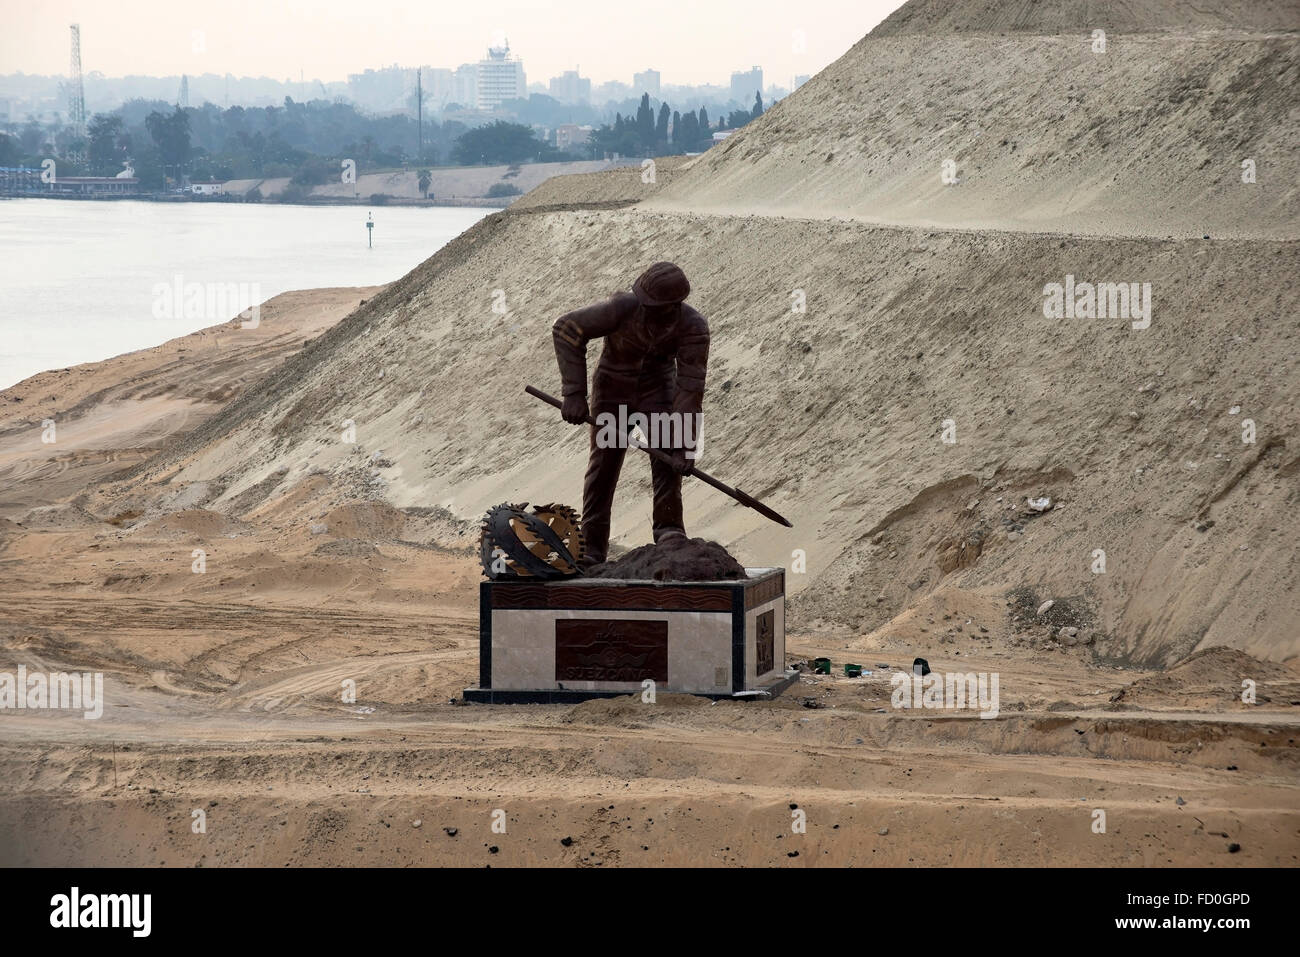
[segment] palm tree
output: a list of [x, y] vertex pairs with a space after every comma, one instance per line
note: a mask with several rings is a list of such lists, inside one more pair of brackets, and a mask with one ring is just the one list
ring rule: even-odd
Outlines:
[[418, 173], [418, 186], [422, 197], [427, 198], [428, 193], [431, 182], [431, 172], [427, 169], [421, 169]]

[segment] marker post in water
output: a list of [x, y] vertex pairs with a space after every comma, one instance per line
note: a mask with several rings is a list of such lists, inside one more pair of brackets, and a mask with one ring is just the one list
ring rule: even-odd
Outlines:
[[372, 214], [368, 213], [368, 217], [366, 225], [368, 233], [368, 248], [373, 248], [373, 242], [372, 242], [374, 223], [373, 224]]

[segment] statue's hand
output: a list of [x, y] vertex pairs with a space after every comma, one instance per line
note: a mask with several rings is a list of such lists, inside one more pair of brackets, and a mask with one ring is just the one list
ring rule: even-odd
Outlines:
[[565, 396], [562, 406], [562, 419], [571, 424], [580, 424], [584, 422], [589, 414], [588, 404], [584, 396], [577, 394]]

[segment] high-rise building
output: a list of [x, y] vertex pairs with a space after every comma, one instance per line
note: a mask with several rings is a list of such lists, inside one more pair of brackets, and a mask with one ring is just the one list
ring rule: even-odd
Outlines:
[[505, 100], [526, 98], [526, 79], [522, 61], [510, 55], [508, 41], [499, 46], [490, 47], [486, 58], [478, 62], [476, 79], [477, 109], [487, 111], [494, 110]]
[[580, 77], [577, 70], [566, 71], [559, 77], [554, 77], [549, 80], [549, 92], [552, 97], [562, 102], [570, 104], [588, 104], [591, 99], [591, 79]]
[[793, 88], [798, 89], [810, 79], [810, 75], [795, 75], [793, 82]]
[[763, 89], [763, 72], [760, 66], [753, 66], [748, 72], [735, 72], [731, 73], [730, 90], [730, 99], [743, 106], [752, 105], [756, 95]]
[[453, 90], [450, 102], [455, 103], [465, 109], [476, 109], [478, 98], [477, 76], [478, 72], [477, 66], [473, 64], [462, 64], [453, 74]]
[[428, 103], [435, 109], [440, 109], [453, 100], [454, 96], [454, 73], [451, 69], [423, 67], [423, 84]]
[[414, 72], [395, 65], [377, 70], [367, 69], [361, 74], [349, 74], [348, 79], [348, 95], [358, 105], [370, 110], [390, 110], [403, 108], [408, 89], [414, 89]]
[[[602, 104], [612, 101], [622, 101], [632, 97], [632, 88], [625, 83], [614, 81], [608, 81], [593, 89], [593, 98], [595, 102]], [[640, 94], [636, 94], [638, 99]]]
[[652, 98], [660, 99], [661, 76], [658, 70], [648, 69], [642, 72], [634, 73], [633, 88], [636, 95], [648, 93]]

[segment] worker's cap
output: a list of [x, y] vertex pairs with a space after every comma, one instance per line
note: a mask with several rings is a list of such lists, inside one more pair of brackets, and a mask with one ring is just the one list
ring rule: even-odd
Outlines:
[[690, 292], [690, 285], [683, 271], [674, 263], [662, 261], [653, 264], [634, 282], [633, 291], [643, 306], [659, 306], [679, 303], [685, 300]]

